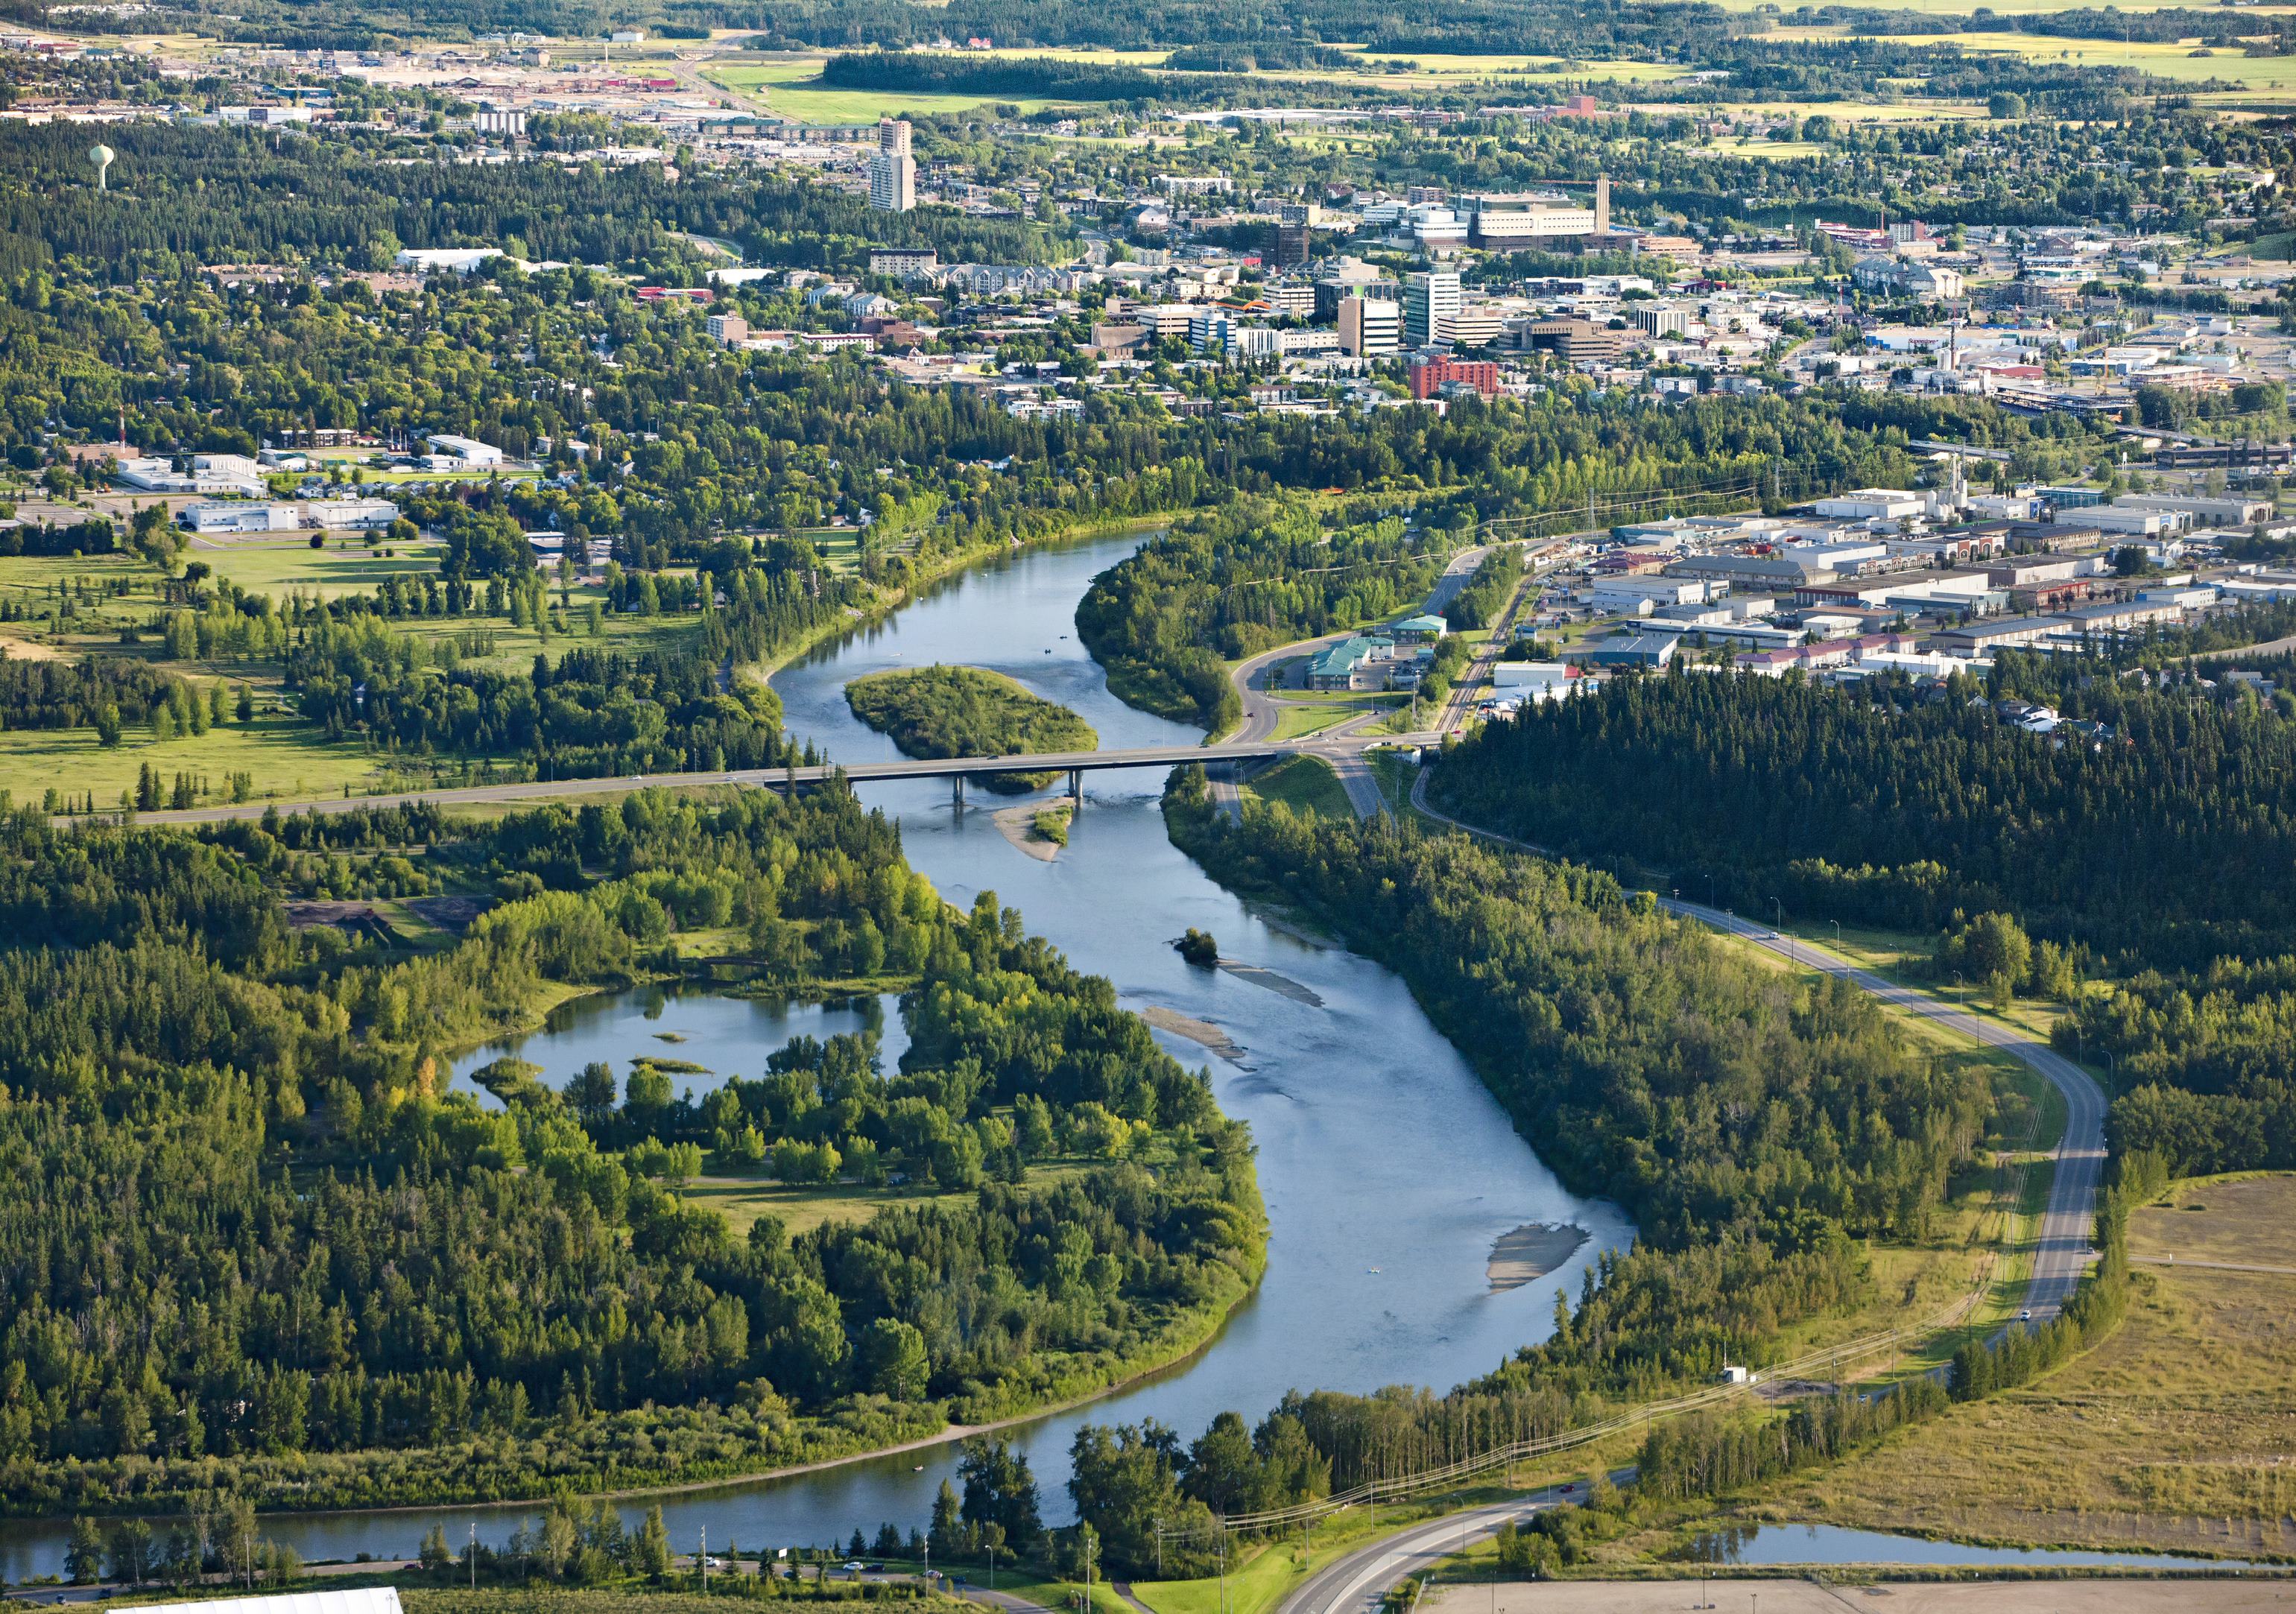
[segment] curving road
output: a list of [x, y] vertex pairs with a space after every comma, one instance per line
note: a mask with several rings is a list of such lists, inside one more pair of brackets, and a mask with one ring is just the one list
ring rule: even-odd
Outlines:
[[[2095, 1255], [2091, 1237], [2104, 1155], [2103, 1124], [2107, 1100], [2089, 1073], [2038, 1038], [1863, 968], [1817, 945], [1704, 905], [1660, 897], [1660, 906], [1764, 947], [1801, 966], [1845, 978], [1885, 1004], [1931, 1020], [2017, 1059], [2048, 1080], [2067, 1102], [2068, 1120], [2053, 1152], [2054, 1172], [2024, 1300], [2037, 1323], [2056, 1315]], [[1546, 848], [1467, 823], [1427, 804], [1425, 769], [1413, 783], [1412, 804], [1427, 816], [1472, 834], [1540, 856], [1555, 856]]]
[[1557, 1490], [1550, 1489], [1460, 1512], [1407, 1528], [1333, 1561], [1309, 1578], [1281, 1602], [1276, 1614], [1374, 1614], [1387, 1591], [1411, 1576], [1422, 1574], [1446, 1557], [1493, 1537], [1505, 1521], [1520, 1524], [1539, 1511], [1570, 1500]]
[[[2042, 1075], [2066, 1100], [2069, 1119], [2054, 1151], [2055, 1169], [2024, 1303], [2037, 1322], [2057, 1315], [2092, 1258], [2091, 1235], [2103, 1158], [2104, 1095], [2088, 1073], [2038, 1039], [1866, 971], [1826, 949], [1703, 905], [1660, 897], [1667, 910], [1753, 942], [1799, 964], [1843, 977], [1892, 1007], [1923, 1017], [2012, 1055]], [[1282, 1602], [1277, 1614], [1375, 1614], [1387, 1591], [1468, 1544], [1489, 1539], [1508, 1519], [1519, 1520], [1568, 1499], [1550, 1490], [1464, 1512], [1406, 1530], [1339, 1559], [1312, 1577]], [[1542, 856], [1553, 856], [1543, 848], [1467, 823], [1427, 805], [1423, 769], [1413, 787], [1412, 804], [1429, 817], [1490, 840]]]

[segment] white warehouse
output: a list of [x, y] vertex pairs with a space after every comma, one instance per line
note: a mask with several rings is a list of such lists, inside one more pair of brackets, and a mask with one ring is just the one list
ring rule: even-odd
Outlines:
[[180, 523], [197, 534], [224, 534], [298, 530], [301, 523], [296, 505], [287, 504], [217, 503], [189, 505], [178, 516]]

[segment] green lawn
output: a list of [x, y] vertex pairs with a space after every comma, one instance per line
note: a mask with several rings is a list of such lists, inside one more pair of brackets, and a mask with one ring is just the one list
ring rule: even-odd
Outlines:
[[[345, 545], [340, 538], [331, 538], [324, 549], [313, 549], [304, 536], [283, 535], [277, 537], [196, 541], [184, 552], [184, 561], [205, 562], [218, 578], [226, 578], [252, 593], [279, 594], [293, 588], [330, 597], [354, 593], [370, 593], [387, 577], [436, 577], [444, 545], [428, 542], [390, 546], [395, 553], [388, 559], [365, 543]], [[9, 561], [0, 576], [9, 575], [18, 561]]]
[[[2282, 56], [2249, 57], [2234, 49], [2203, 49], [2197, 41], [2114, 41], [1984, 32], [1942, 35], [1903, 35], [1882, 37], [1900, 43], [1933, 46], [1956, 45], [1972, 53], [2016, 55], [2095, 68], [2129, 68], [2187, 84], [2218, 78], [2238, 83], [2249, 93], [2296, 89], [2296, 58]], [[1837, 37], [1841, 30], [1781, 30], [1782, 35], [1800, 34], [1820, 37]]]
[[1360, 709], [1334, 704], [1308, 704], [1286, 702], [1277, 713], [1275, 739], [1285, 740], [1313, 734], [1360, 714]]
[[1293, 756], [1242, 785], [1243, 791], [1263, 800], [1283, 804], [1296, 812], [1342, 819], [1352, 819], [1353, 812], [1345, 790], [1330, 764], [1319, 757]]

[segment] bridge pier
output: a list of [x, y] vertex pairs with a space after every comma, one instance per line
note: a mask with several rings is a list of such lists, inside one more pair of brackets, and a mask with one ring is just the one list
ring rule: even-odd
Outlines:
[[1082, 768], [1071, 768], [1069, 774], [1069, 792], [1074, 801], [1077, 807], [1080, 809], [1082, 799]]
[[961, 812], [965, 806], [964, 775], [959, 774], [952, 775], [954, 807]]

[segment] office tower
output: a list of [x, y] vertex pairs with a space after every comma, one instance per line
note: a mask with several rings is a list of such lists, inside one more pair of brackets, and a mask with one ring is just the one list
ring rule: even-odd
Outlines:
[[1392, 356], [1399, 348], [1401, 315], [1397, 303], [1382, 299], [1357, 297], [1343, 299], [1338, 307], [1338, 325], [1341, 351], [1355, 357], [1374, 358]]
[[1460, 278], [1456, 272], [1432, 271], [1409, 274], [1405, 287], [1402, 311], [1404, 345], [1415, 348], [1450, 338], [1450, 323], [1464, 306]]

